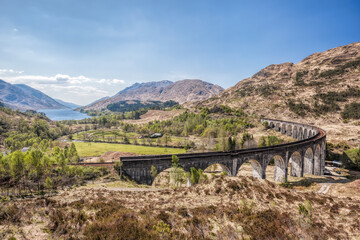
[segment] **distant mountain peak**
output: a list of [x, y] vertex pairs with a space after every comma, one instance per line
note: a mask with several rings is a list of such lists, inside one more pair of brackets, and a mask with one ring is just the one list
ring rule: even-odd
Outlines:
[[149, 100], [165, 102], [171, 100], [181, 103], [202, 100], [220, 93], [223, 89], [222, 87], [197, 79], [185, 79], [174, 82], [167, 80], [152, 82], [136, 83], [122, 90], [112, 97], [97, 102], [84, 107], [85, 110], [96, 109], [101, 109], [105, 108], [109, 104], [127, 100], [136, 100], [145, 101]]

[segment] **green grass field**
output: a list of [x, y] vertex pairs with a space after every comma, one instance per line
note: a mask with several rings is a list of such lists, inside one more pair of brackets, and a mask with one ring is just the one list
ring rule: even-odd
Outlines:
[[178, 154], [187, 152], [184, 149], [170, 148], [159, 147], [141, 146], [125, 144], [112, 144], [108, 143], [78, 142], [74, 142], [77, 150], [80, 157], [99, 156], [109, 151], [113, 151], [128, 152], [135, 153], [141, 155], [146, 155], [167, 154]]
[[[78, 133], [73, 135], [73, 140], [87, 140], [105, 142], [113, 142], [124, 143], [124, 136], [126, 135], [130, 143], [136, 145], [136, 143], [144, 145], [158, 145], [165, 146], [165, 138], [163, 137], [154, 139], [148, 138], [140, 139], [135, 137], [141, 135], [134, 132], [129, 132], [125, 133], [119, 130], [104, 130], [98, 129], [100, 130], [91, 130], [84, 132]], [[168, 143], [169, 146], [182, 146], [186, 144], [184, 138], [174, 136], [170, 136]], [[84, 133], [85, 135], [87, 137], [84, 137]]]

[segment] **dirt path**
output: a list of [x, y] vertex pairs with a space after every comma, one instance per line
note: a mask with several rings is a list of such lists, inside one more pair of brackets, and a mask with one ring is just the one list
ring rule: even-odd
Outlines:
[[92, 187], [92, 189], [103, 189], [115, 191], [132, 192], [153, 192], [161, 190], [162, 189], [154, 188], [134, 188], [118, 187]]

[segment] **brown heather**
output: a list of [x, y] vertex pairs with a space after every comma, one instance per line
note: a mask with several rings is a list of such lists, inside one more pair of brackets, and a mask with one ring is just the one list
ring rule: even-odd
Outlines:
[[261, 181], [253, 178], [220, 176], [210, 179], [204, 183], [188, 188], [169, 189], [152, 192], [119, 191], [85, 188], [63, 192], [59, 195], [47, 199], [27, 200], [17, 201], [15, 209], [13, 203], [3, 203], [0, 209], [0, 238], [5, 239], [14, 236], [18, 239], [30, 239], [147, 239], [355, 239], [359, 237], [360, 227], [359, 219], [360, 215], [360, 201], [356, 199], [331, 197], [310, 192], [298, 192], [294, 190], [283, 188], [265, 180]]

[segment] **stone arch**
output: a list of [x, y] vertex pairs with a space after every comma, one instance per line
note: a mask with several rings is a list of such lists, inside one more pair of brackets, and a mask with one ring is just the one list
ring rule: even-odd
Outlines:
[[275, 125], [275, 129], [276, 131], [280, 131], [281, 129], [281, 124], [280, 123], [276, 123]]
[[321, 149], [320, 144], [316, 144], [314, 154], [314, 175], [321, 175]]
[[303, 133], [304, 135], [303, 130], [303, 128], [301, 127], [299, 127], [298, 135], [297, 139], [300, 140], [304, 139], [303, 138]]
[[308, 134], [308, 138], [311, 138], [312, 136], [312, 130], [309, 130]]
[[286, 132], [288, 136], [292, 136], [293, 129], [291, 124], [290, 123], [287, 127]]
[[[265, 171], [266, 171], [266, 175], [274, 174], [273, 175], [273, 180], [277, 182], [281, 182], [285, 180], [286, 180], [286, 164], [284, 158], [280, 155], [275, 155], [271, 157], [268, 160]], [[269, 168], [273, 167], [269, 165], [269, 162], [273, 159], [274, 161], [274, 166], [273, 173], [271, 169]]]
[[272, 128], [274, 128], [275, 125], [274, 124], [271, 120], [269, 123], [269, 127]]
[[306, 151], [304, 155], [304, 174], [313, 174], [313, 168], [314, 156], [312, 148], [309, 147]]
[[292, 137], [295, 139], [297, 139], [298, 135], [298, 130], [297, 126], [294, 126], [293, 129]]
[[250, 160], [247, 160], [241, 164], [237, 172], [237, 176], [241, 176], [241, 167], [247, 163], [250, 163], [252, 168], [252, 176], [255, 178], [262, 179], [263, 171], [263, 169], [261, 165], [257, 160], [253, 159], [248, 159]]
[[300, 153], [296, 151], [291, 156], [289, 161], [290, 169], [290, 176], [298, 177], [302, 177], [302, 157]]
[[304, 130], [304, 132], [303, 139], [307, 139], [308, 137], [308, 131], [306, 127]]
[[225, 164], [219, 163], [212, 163], [209, 165], [204, 169], [202, 170], [205, 172], [209, 172], [209, 171], [213, 172], [213, 171], [209, 169], [213, 166], [216, 166], [217, 168], [220, 167], [222, 173], [223, 172], [227, 172], [228, 175], [231, 176], [231, 171]]
[[285, 134], [287, 129], [286, 130], [286, 125], [284, 122], [281, 126], [281, 133], [284, 134]]
[[[169, 166], [165, 166], [159, 167], [159, 166], [156, 168], [157, 172], [157, 174], [155, 178], [153, 178], [151, 177], [152, 182], [148, 185], [156, 185], [160, 183], [159, 179], [161, 179], [163, 182], [160, 184], [165, 184], [164, 179], [166, 178], [166, 181], [168, 181], [166, 184], [168, 185], [175, 184], [171, 181], [170, 176], [170, 171], [172, 170], [172, 166], [170, 164]], [[181, 167], [184, 172], [188, 171], [183, 167], [184, 166], [179, 165], [180, 169]], [[151, 172], [149, 172], [149, 176], [151, 176]]]

